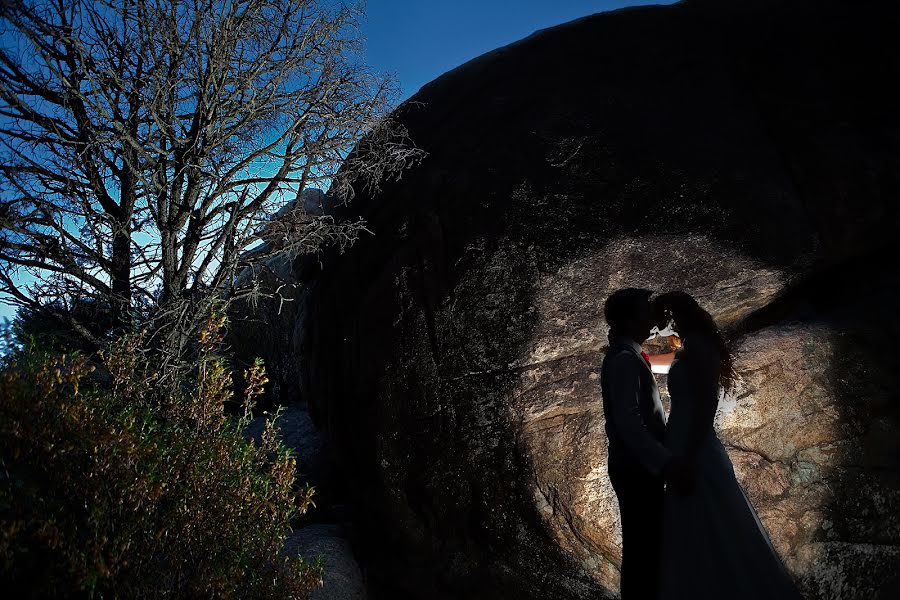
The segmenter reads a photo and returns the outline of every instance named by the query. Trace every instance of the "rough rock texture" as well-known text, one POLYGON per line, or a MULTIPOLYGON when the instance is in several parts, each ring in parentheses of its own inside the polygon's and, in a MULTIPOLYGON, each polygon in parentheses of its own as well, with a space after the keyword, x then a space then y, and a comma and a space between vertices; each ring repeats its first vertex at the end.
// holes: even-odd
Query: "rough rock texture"
MULTIPOLYGON (((328 479, 332 472, 332 460, 325 441, 311 419, 304 405, 293 404, 283 407, 275 422, 276 430, 281 441, 292 450, 297 462, 298 476, 314 485, 329 484, 328 479)), ((267 414, 256 417, 249 425, 245 434, 257 440, 263 431, 266 421, 272 415, 267 414)))
POLYGON ((359 566, 355 559, 346 533, 341 526, 333 524, 313 524, 294 531, 289 537, 286 543, 285 552, 313 560, 318 556, 322 556, 324 572, 322 587, 315 590, 311 596, 311 600, 366 600, 368 596, 359 566))
POLYGON ((897 8, 891 2, 780 2, 697 2, 596 15, 546 31, 478 58, 426 86, 397 112, 428 159, 377 195, 358 197, 343 216, 363 216, 373 232, 322 270, 296 265, 302 281, 292 359, 302 366, 299 390, 339 451, 358 506, 364 564, 378 594, 404 598, 591 598, 616 595, 620 554, 617 504, 608 482, 598 372, 606 341, 600 306, 608 292, 625 285, 686 290, 694 294, 733 335, 737 364, 744 380, 737 394, 722 401, 718 424, 739 475, 782 556, 811 598, 890 598, 900 562, 900 412, 896 267, 887 248, 900 224, 900 96, 893 85, 900 75, 897 8))
MULTIPOLYGON (((230 306, 228 340, 234 351, 235 369, 239 375, 258 357, 263 359, 269 381, 261 405, 269 409, 275 405, 302 402, 297 390, 297 373, 300 367, 294 345, 296 329, 302 322, 298 317, 298 299, 299 287, 292 269, 292 261, 286 253, 275 254, 263 264, 245 268, 235 280, 238 287, 246 286, 255 276, 260 294, 256 297, 242 298, 230 306)), ((320 217, 334 206, 336 200, 317 188, 306 188, 273 216, 273 221, 298 210, 297 203, 303 208, 291 218, 298 220, 312 220, 320 217)), ((271 252, 268 241, 244 253, 242 259, 264 252, 271 252)))

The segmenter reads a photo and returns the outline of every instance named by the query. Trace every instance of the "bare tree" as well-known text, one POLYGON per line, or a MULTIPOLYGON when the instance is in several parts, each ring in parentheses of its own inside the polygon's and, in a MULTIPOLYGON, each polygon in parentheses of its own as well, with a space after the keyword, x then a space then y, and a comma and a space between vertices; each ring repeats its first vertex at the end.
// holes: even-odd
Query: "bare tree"
MULTIPOLYGON (((211 302, 235 299, 254 290, 254 286, 234 287, 238 270, 269 260, 274 252, 293 254, 316 251, 328 243, 351 244, 364 225, 305 214, 301 202, 291 202, 308 187, 329 185, 336 201, 348 201, 356 190, 396 176, 424 155, 410 143, 405 130, 387 117, 394 88, 391 79, 375 74, 360 61, 359 8, 315 0, 24 0, 0 4, 0 280, 0 289, 19 305, 45 310, 76 298, 90 298, 109 305, 119 325, 151 320, 162 347, 178 356, 211 302), (270 217, 280 211, 276 228, 270 217)), ((92 333, 63 310, 56 315, 87 337, 92 333)))

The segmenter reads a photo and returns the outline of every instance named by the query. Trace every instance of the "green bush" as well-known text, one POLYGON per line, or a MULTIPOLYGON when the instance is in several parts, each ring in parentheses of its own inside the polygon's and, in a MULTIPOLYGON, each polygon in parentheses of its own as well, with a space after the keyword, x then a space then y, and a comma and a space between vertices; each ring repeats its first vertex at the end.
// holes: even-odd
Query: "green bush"
POLYGON ((226 417, 222 407, 230 395, 231 376, 222 359, 214 355, 225 319, 213 319, 199 340, 202 351, 194 373, 173 385, 160 386, 139 334, 122 337, 104 354, 99 378, 88 360, 79 354, 59 355, 33 349, 22 350, 8 359, 0 377, 0 566, 6 594, 15 589, 17 597, 188 598, 306 598, 321 581, 322 565, 281 554, 291 520, 312 505, 312 487, 295 485, 295 459, 277 439, 270 419, 259 443, 245 440, 241 433, 251 418, 250 406, 267 381, 259 361, 245 373, 244 415, 240 418, 226 417))
POLYGON ((39 309, 32 307, 19 307, 15 318, 11 324, 11 333, 18 343, 26 342, 59 352, 79 351, 83 353, 93 353, 99 349, 76 332, 68 325, 53 314, 65 315, 74 319, 82 325, 88 333, 98 340, 110 340, 109 334, 115 327, 111 309, 100 302, 88 298, 71 301, 68 305, 59 302, 49 302, 39 309))

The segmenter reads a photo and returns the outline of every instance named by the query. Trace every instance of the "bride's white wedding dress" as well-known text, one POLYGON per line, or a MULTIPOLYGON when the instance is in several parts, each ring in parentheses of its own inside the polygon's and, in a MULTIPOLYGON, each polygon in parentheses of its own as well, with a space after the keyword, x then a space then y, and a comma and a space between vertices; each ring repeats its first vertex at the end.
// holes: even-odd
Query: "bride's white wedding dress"
POLYGON ((667 489, 665 494, 661 590, 661 600, 687 600, 710 599, 722 600, 759 599, 765 600, 800 599, 800 594, 773 547, 764 528, 735 476, 731 462, 713 427, 718 398, 719 355, 713 340, 700 333, 686 338, 669 371, 668 380, 671 409, 667 425, 666 446, 677 455, 686 456, 693 453, 696 478, 693 493, 683 496, 667 489))

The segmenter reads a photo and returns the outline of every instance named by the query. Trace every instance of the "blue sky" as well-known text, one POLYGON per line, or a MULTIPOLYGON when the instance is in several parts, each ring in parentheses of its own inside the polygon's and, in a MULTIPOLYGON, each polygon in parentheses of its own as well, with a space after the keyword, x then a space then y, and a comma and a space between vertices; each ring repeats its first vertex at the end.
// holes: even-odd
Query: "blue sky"
MULTIPOLYGON (((648 4, 672 4, 672 0, 658 2, 610 0, 461 0, 439 2, 434 0, 367 0, 367 20, 363 24, 363 32, 367 39, 365 59, 377 70, 394 73, 401 88, 401 101, 413 94, 423 85, 444 73, 477 56, 525 37, 538 30, 588 15, 624 7, 648 4)), ((0 319, 13 316, 15 310, 0 299, 0 319)))
POLYGON ((538 30, 592 14, 629 6, 652 4, 672 4, 671 0, 657 2, 610 0, 465 0, 448 1, 421 0, 367 0, 368 18, 363 30, 368 39, 366 57, 369 63, 381 71, 392 72, 398 77, 402 90, 402 100, 416 92, 420 87, 447 71, 484 53, 523 38, 538 30))

